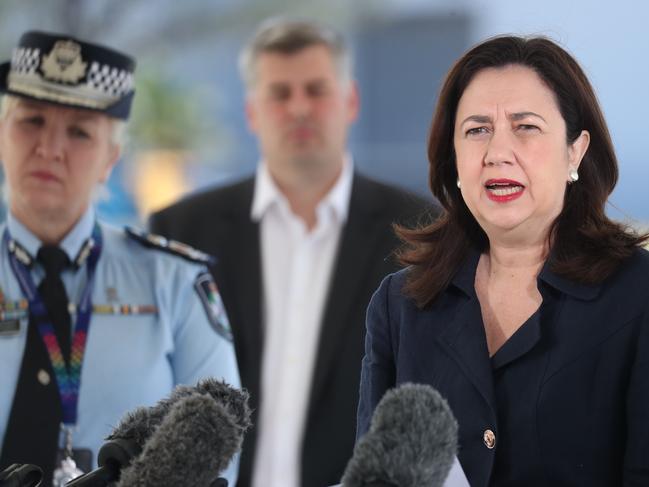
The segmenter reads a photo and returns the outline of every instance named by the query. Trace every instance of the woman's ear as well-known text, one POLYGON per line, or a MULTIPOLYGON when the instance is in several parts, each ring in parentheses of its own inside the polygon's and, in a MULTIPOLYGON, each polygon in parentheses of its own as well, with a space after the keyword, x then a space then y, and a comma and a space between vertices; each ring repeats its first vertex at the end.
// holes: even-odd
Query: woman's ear
POLYGON ((109 146, 108 156, 104 171, 100 178, 99 182, 103 184, 108 180, 113 169, 119 160, 121 153, 121 148, 118 144, 111 142, 109 146))
POLYGON ((569 162, 572 169, 578 170, 580 164, 589 146, 590 140, 590 135, 588 131, 582 130, 580 134, 570 145, 568 149, 569 155, 569 162))

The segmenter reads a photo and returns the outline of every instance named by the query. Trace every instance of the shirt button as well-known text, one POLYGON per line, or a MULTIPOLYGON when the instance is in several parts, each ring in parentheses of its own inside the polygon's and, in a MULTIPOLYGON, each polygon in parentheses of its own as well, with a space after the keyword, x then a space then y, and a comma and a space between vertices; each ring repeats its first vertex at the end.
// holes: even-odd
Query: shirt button
POLYGON ((494 433, 491 429, 486 429, 483 434, 483 441, 485 445, 488 449, 493 449, 495 446, 496 441, 496 437, 494 433))
POLYGON ((40 369, 37 374, 37 378, 40 383, 44 386, 47 386, 50 382, 50 375, 46 370, 42 369, 40 369))

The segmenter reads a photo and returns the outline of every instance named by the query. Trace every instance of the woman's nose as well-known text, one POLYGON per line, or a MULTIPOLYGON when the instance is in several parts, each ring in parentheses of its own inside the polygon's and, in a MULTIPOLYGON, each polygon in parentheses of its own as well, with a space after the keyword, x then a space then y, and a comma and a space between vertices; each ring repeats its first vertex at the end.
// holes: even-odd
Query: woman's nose
POLYGON ((64 135, 58 127, 47 126, 42 129, 39 139, 37 143, 36 152, 39 156, 45 159, 56 160, 62 159, 64 151, 65 139, 64 135))
POLYGON ((487 166, 491 166, 503 164, 509 164, 513 163, 515 159, 513 147, 513 141, 510 133, 506 130, 501 129, 499 130, 495 130, 489 140, 483 163, 487 166))

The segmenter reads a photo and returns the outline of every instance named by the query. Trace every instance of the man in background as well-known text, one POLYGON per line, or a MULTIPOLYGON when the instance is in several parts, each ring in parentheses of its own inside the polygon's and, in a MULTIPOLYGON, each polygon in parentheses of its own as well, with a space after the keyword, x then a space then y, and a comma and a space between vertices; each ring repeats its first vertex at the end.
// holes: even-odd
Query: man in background
POLYGON ((400 190, 368 179, 356 172, 346 147, 348 131, 359 113, 359 97, 353 80, 350 56, 339 34, 313 22, 277 19, 263 23, 240 55, 240 70, 247 91, 246 114, 250 129, 258 139, 261 158, 255 177, 193 196, 151 216, 151 230, 192 245, 217 257, 213 272, 231 321, 243 386, 250 391, 256 427, 246 436, 241 463, 239 486, 322 486, 338 483, 353 450, 360 369, 364 346, 365 308, 383 276, 397 268, 391 254, 398 243, 392 232, 391 223, 420 215, 427 205, 429 214, 436 214, 435 206, 400 190))

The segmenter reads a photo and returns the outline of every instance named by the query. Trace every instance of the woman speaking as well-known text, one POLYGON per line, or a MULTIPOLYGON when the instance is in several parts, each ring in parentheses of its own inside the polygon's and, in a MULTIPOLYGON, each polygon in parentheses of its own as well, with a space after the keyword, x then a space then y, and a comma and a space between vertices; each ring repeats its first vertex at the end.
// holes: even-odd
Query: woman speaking
POLYGON ((497 37, 470 49, 451 69, 442 88, 429 137, 430 187, 445 209, 444 217, 427 227, 399 231, 406 245, 400 257, 409 267, 386 278, 371 300, 367 321, 366 353, 363 363, 358 423, 358 436, 367 431, 374 408, 387 389, 404 382, 430 383, 447 399, 459 423, 459 460, 472 486, 576 486, 649 485, 649 255, 641 246, 647 239, 612 221, 605 215, 605 204, 617 181, 618 169, 611 139, 593 89, 574 58, 546 38, 497 37))

